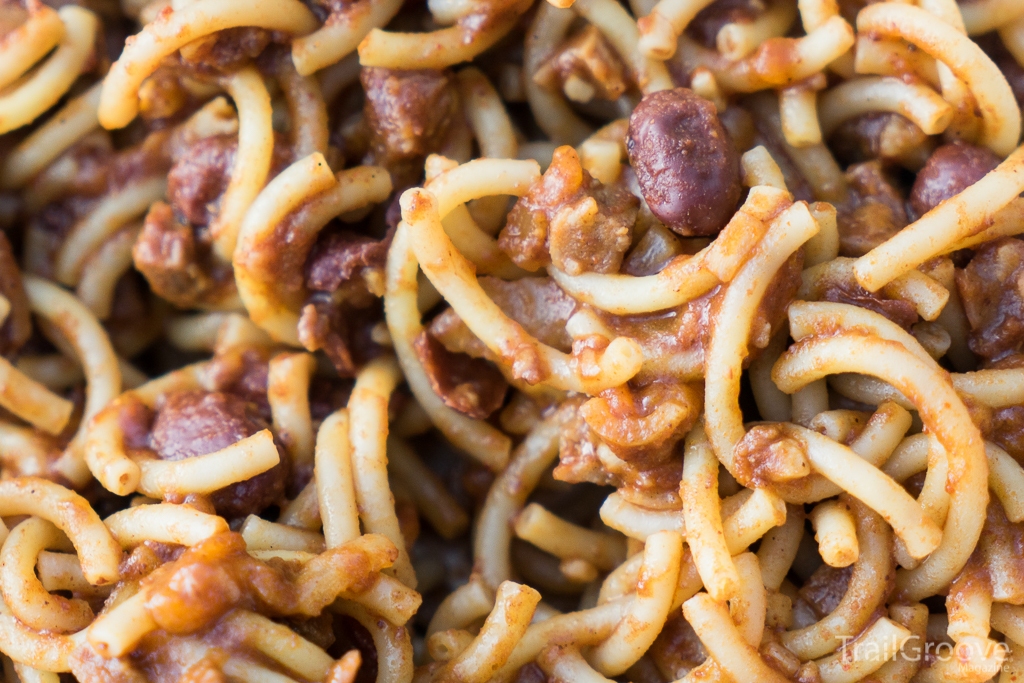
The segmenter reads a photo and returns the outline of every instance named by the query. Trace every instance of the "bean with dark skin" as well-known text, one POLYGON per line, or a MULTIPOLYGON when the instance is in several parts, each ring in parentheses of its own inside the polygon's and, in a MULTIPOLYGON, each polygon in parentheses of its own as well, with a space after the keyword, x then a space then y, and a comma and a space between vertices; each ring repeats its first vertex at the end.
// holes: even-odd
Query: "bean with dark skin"
POLYGON ((1000 163, 1000 158, 989 149, 960 142, 940 146, 934 151, 918 174, 910 194, 910 206, 917 216, 922 216, 943 201, 961 192, 978 181, 1000 163))
MULTIPOLYGON (((217 451, 268 427, 255 406, 233 393, 189 391, 170 394, 158 408, 152 428, 150 445, 161 459, 175 461, 203 455, 217 451)), ((255 513, 276 502, 283 494, 287 476, 287 461, 282 450, 282 461, 273 468, 248 480, 238 482, 212 494, 211 498, 219 514, 229 518, 243 517, 248 514, 255 513)))
POLYGON ((653 214, 674 232, 685 236, 712 236, 717 234, 733 215, 741 194, 739 156, 717 115, 714 105, 685 88, 675 88, 646 95, 630 116, 627 146, 630 162, 637 176, 642 194, 653 214))

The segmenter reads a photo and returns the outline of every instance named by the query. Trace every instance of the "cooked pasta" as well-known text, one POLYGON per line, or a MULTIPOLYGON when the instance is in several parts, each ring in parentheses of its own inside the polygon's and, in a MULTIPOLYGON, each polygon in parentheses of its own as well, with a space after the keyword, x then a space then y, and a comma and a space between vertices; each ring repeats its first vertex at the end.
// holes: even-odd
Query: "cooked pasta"
POLYGON ((603 683, 931 683, 1011 683, 1024 672, 1024 3, 1013 0, 431 0, 0 0, 0 683, 603 683))

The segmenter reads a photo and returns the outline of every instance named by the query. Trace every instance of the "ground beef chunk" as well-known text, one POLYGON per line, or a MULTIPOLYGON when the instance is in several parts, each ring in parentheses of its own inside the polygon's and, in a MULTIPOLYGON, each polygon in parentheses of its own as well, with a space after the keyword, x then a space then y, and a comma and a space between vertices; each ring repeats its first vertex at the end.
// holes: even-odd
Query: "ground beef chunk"
POLYGON ((717 35, 722 27, 730 23, 748 23, 754 20, 763 9, 764 3, 760 0, 716 0, 697 14, 687 27, 687 33, 710 49, 714 49, 717 44, 717 35))
POLYGON ((508 385, 501 373, 489 362, 463 354, 450 352, 435 338, 425 330, 414 340, 414 350, 429 379, 434 391, 449 408, 476 419, 485 419, 503 404, 508 385))
POLYGON ((733 215, 741 193, 738 153, 717 115, 714 105, 684 87, 647 94, 630 116, 627 149, 643 195, 653 214, 675 232, 688 236, 716 235, 733 215))
POLYGON ((570 99, 583 102, 596 98, 607 100, 616 100, 625 92, 629 85, 626 69, 618 55, 597 27, 588 24, 584 29, 568 39, 548 61, 548 68, 539 72, 535 79, 554 89, 562 89, 570 99), (551 76, 555 82, 545 82, 551 76))
MULTIPOLYGON (((568 320, 575 310, 578 303, 562 291, 551 278, 524 278, 514 281, 506 281, 489 277, 481 277, 480 283, 485 292, 505 313, 541 342, 567 353, 572 352, 572 340, 565 328, 568 320)), ((476 358, 497 359, 473 333, 453 309, 448 308, 436 316, 429 325, 429 332, 452 353, 464 353, 476 358)))
POLYGON ((378 354, 381 348, 371 339, 371 328, 383 319, 377 289, 370 291, 370 282, 381 283, 391 233, 380 241, 345 230, 322 232, 307 256, 303 270, 304 285, 311 292, 303 308, 298 329, 300 342, 310 351, 324 350, 342 377, 354 376, 360 366, 378 354))
POLYGON ((216 212, 216 203, 227 187, 235 161, 238 145, 236 136, 218 135, 201 139, 187 148, 184 154, 175 161, 168 176, 168 197, 175 211, 189 223, 196 226, 204 226, 209 224, 216 212))
POLYGON ((271 33, 264 29, 253 27, 238 27, 224 29, 198 40, 189 43, 181 48, 180 53, 182 61, 191 67, 201 71, 226 73, 234 71, 261 54, 271 40, 271 33))
MULTIPOLYGON (((152 448, 161 459, 175 461, 215 452, 268 427, 266 423, 253 406, 236 395, 218 392, 187 391, 169 394, 157 409, 150 440, 152 448)), ((277 501, 284 493, 288 469, 286 455, 280 447, 282 462, 264 473, 245 481, 234 484, 213 494, 212 500, 218 512, 229 518, 235 518, 258 512, 277 501)))
POLYGON ((945 200, 959 193, 979 180, 1001 162, 1000 158, 991 150, 961 142, 944 145, 935 150, 919 173, 911 190, 909 200, 911 208, 917 216, 923 215, 945 200))
POLYGON ((144 276, 155 293, 181 308, 191 308, 214 286, 214 282, 200 263, 194 232, 192 228, 177 221, 170 206, 163 202, 157 202, 151 208, 146 217, 142 231, 133 248, 133 259, 135 266, 144 276))
POLYGON ((635 196, 620 184, 605 185, 593 178, 580 164, 578 155, 573 148, 565 146, 557 149, 547 171, 514 206, 499 237, 499 245, 520 267, 534 271, 549 263, 570 274, 589 272, 609 273, 617 271, 631 242, 632 228, 637 216, 639 202, 635 196))
POLYGON ((361 70, 361 82, 366 95, 364 116, 371 132, 370 162, 389 168, 396 186, 415 184, 421 175, 423 162, 427 155, 440 149, 457 113, 458 100, 453 77, 449 71, 431 70, 401 70, 373 67, 366 67, 361 70))
POLYGON ((985 434, 986 438, 1002 448, 1016 460, 1024 464, 1024 406, 1018 405, 993 410, 990 430, 985 434))
POLYGON ((381 353, 381 347, 371 339, 372 328, 383 319, 381 306, 377 303, 367 308, 361 308, 336 304, 328 294, 315 293, 303 307, 298 325, 298 335, 301 344, 309 351, 323 350, 341 377, 354 377, 361 366, 381 353))
POLYGON ((481 286, 491 299, 510 317, 521 324, 529 333, 548 345, 567 352, 571 349, 572 341, 564 327, 575 310, 577 302, 569 296, 550 278, 523 278, 512 282, 490 277, 482 277, 480 281, 481 286))
POLYGON ((661 508, 679 504, 678 489, 682 471, 682 455, 676 438, 650 449, 631 460, 620 458, 587 423, 577 410, 562 427, 559 444, 559 464, 553 472, 554 479, 574 483, 585 482, 615 486, 626 499, 638 504, 661 508))
POLYGON ((307 287, 312 290, 330 292, 336 291, 345 282, 352 278, 358 270, 364 267, 383 269, 386 261, 387 251, 390 244, 390 236, 383 240, 376 240, 346 230, 329 234, 318 240, 308 256, 305 268, 307 287))
MULTIPOLYGON (((230 182, 236 158, 238 142, 236 135, 214 135, 198 139, 174 151, 175 157, 168 176, 168 198, 177 216, 193 226, 206 226, 212 223, 218 212, 220 199, 230 182)), ((284 168, 289 161, 290 150, 283 137, 275 136, 270 172, 271 177, 284 168)))
POLYGON ((965 269, 956 271, 956 282, 971 330, 968 340, 970 350, 988 360, 997 360, 1021 351, 1024 340, 1024 241, 1011 238, 1005 238, 985 245, 977 252, 965 269))
POLYGON ((31 314, 27 298, 22 285, 21 272, 9 241, 4 233, 0 230, 0 294, 6 299, 10 306, 6 319, 0 327, 0 355, 8 355, 16 351, 28 340, 32 332, 31 314))
POLYGON ((902 194, 897 188, 894 180, 885 170, 880 160, 852 165, 845 174, 850 191, 847 200, 838 206, 837 220, 840 239, 840 254, 846 256, 860 256, 887 240, 907 225, 908 221, 902 194))
POLYGON ((700 665, 706 657, 706 653, 694 630, 682 615, 677 613, 669 618, 649 650, 648 654, 665 680, 675 680, 683 678, 690 670, 700 665))
POLYGON ((1000 501, 993 496, 988 505, 985 525, 978 546, 981 555, 980 560, 988 573, 994 599, 998 602, 1004 602, 1015 605, 1024 603, 1024 524, 1010 522, 1000 501))
POLYGON ((934 145, 929 137, 915 124, 899 114, 888 112, 875 112, 848 120, 838 127, 828 140, 829 147, 844 165, 874 160, 890 163, 897 163, 915 171, 924 164, 934 145))
POLYGON ((846 592, 853 570, 853 566, 838 569, 822 564, 807 580, 799 592, 799 598, 812 608, 818 619, 823 618, 836 609, 846 592))
POLYGON ((820 300, 854 305, 863 308, 876 312, 908 330, 919 321, 919 317, 914 307, 910 302, 900 299, 888 299, 881 291, 872 293, 862 288, 852 277, 850 281, 827 281, 819 294, 820 300))

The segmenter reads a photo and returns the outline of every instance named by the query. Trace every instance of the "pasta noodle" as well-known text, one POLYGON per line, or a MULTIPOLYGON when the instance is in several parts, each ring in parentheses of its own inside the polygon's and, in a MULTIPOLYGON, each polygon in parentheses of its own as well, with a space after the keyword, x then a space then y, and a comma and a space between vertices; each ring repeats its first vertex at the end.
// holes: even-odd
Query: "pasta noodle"
POLYGON ((0 9, 0 672, 6 682, 504 683, 715 682, 881 683, 1014 681, 1024 670, 1024 213, 1021 132, 1024 15, 1008 0, 487 0, 314 0, 127 0, 123 2, 8 0, 0 9))

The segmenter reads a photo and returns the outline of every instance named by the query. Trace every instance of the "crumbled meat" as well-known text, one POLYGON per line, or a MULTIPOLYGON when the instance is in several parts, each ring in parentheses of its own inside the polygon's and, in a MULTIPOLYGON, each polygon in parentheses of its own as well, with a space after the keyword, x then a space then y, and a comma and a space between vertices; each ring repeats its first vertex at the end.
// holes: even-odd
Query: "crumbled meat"
POLYGON ((764 8, 764 2, 760 0, 716 0, 700 11, 687 26, 687 33, 710 49, 715 49, 717 36, 722 27, 730 23, 748 23, 753 21, 764 8))
POLYGON ((799 598, 809 605, 819 618, 823 618, 835 610, 845 594, 853 571, 853 566, 838 569, 822 564, 807 580, 799 592, 799 598))
MULTIPOLYGON (((485 292, 507 315, 521 325, 527 332, 546 344, 567 353, 572 352, 572 342, 565 325, 577 306, 576 301, 564 293, 551 278, 524 278, 514 281, 507 281, 483 276, 479 281, 485 292)), ((483 358, 494 361, 498 360, 475 335, 453 309, 449 308, 436 315, 429 325, 429 332, 451 353, 464 353, 476 358, 483 358)))
POLYGON ((665 440, 645 448, 632 449, 605 442, 588 423, 581 411, 576 411, 562 427, 559 445, 559 463, 553 473, 555 479, 573 483, 586 482, 617 487, 622 495, 635 501, 653 502, 657 505, 677 503, 682 464, 681 450, 677 445, 691 425, 684 423, 665 440))
POLYGON ((670 616, 648 652, 648 654, 666 681, 682 679, 692 669, 700 665, 705 659, 706 653, 697 635, 680 612, 670 616))
POLYGON ((415 183, 421 175, 424 160, 427 155, 440 150, 458 111, 458 98, 451 72, 436 70, 399 70, 365 66, 361 71, 361 82, 365 91, 364 117, 371 133, 369 161, 388 168, 397 187, 415 183))
POLYGON ((714 105, 684 87, 647 94, 630 116, 627 146, 630 162, 636 174, 643 196, 654 215, 675 232, 688 236, 716 235, 733 215, 741 194, 739 156, 730 138, 718 118, 714 105))
POLYGON ((911 303, 905 300, 887 298, 881 291, 873 293, 868 291, 855 282, 842 282, 830 281, 825 284, 824 289, 820 296, 821 300, 854 305, 878 313, 909 331, 912 325, 918 322, 919 318, 917 311, 911 303))
POLYGON ((979 180, 1001 162, 1000 158, 988 148, 980 147, 957 141, 938 148, 934 151, 918 174, 909 197, 910 206, 917 216, 923 215, 945 200, 958 194, 979 180))
MULTIPOLYGON (((583 102, 596 98, 607 100, 616 100, 625 92, 629 84, 625 67, 618 55, 598 28, 589 24, 585 28, 569 38, 547 62, 551 75, 557 78, 557 83, 545 84, 563 89, 569 98, 583 102)), ((546 72, 542 71, 535 76, 535 80, 544 78, 546 72)))
POLYGON ((550 346, 568 352, 573 344, 565 327, 567 323, 578 303, 569 296, 550 278, 522 278, 513 282, 490 277, 481 277, 479 281, 483 289, 504 313, 520 324, 532 335, 550 346))
POLYGON ((381 347, 371 339, 371 329, 383 318, 380 304, 368 307, 355 307, 344 304, 336 304, 330 297, 316 292, 303 307, 298 325, 299 342, 309 351, 323 350, 341 377, 354 377, 361 366, 381 353, 381 347))
POLYGON ((638 389, 621 387, 605 390, 582 406, 581 413, 589 426, 619 457, 642 469, 648 461, 657 465, 664 457, 664 452, 671 449, 678 440, 689 431, 701 412, 703 400, 702 391, 693 386, 670 381, 652 383, 638 389), (677 415, 658 411, 670 406, 676 408, 677 415))
POLYGON ((845 174, 850 191, 847 200, 838 206, 837 220, 840 239, 840 254, 846 256, 860 256, 887 240, 907 225, 908 219, 902 195, 879 161, 872 161, 851 166, 845 174))
POLYGON ((840 161, 847 164, 876 160, 900 164, 912 170, 917 170, 924 164, 934 144, 929 137, 913 122, 898 114, 889 112, 874 112, 848 120, 838 127, 829 139, 829 147, 840 161))
POLYGON ((453 353, 427 331, 423 331, 414 341, 414 349, 434 391, 447 406, 458 412, 477 419, 485 419, 503 404, 508 385, 501 373, 488 361, 460 353, 453 353))
POLYGON ((170 206, 163 202, 155 202, 145 218, 143 228, 133 248, 133 259, 135 266, 144 276, 155 293, 181 308, 189 308, 197 304, 217 284, 201 264, 193 228, 177 221, 170 206))
POLYGON ((218 135, 201 139, 188 147, 183 155, 175 161, 168 176, 168 197, 174 210, 189 223, 196 226, 207 226, 217 211, 215 204, 228 186, 235 159, 238 144, 236 136, 218 135))
POLYGON ((6 318, 0 327, 0 355, 8 355, 16 351, 28 340, 32 332, 31 310, 22 284, 21 271, 6 235, 0 230, 0 293, 7 301, 10 307, 6 318))
POLYGON ((534 271, 549 263, 572 275, 588 272, 608 273, 617 271, 631 242, 632 228, 637 216, 639 201, 626 188, 618 184, 604 185, 592 177, 580 164, 579 157, 573 148, 565 146, 555 150, 551 164, 545 173, 513 207, 499 237, 499 245, 520 267, 534 271))
POLYGON ((305 268, 306 276, 306 286, 314 291, 334 292, 345 282, 352 278, 358 269, 370 267, 382 270, 385 264, 388 248, 390 244, 390 234, 385 240, 376 240, 348 231, 331 233, 317 240, 307 259, 305 268))
POLYGON ((971 330, 967 344, 973 352, 989 360, 997 360, 1020 351, 1024 342, 1024 242, 1010 237, 986 244, 978 250, 966 268, 956 271, 957 286, 971 330))
POLYGON ((996 602, 1004 602, 1017 605, 1024 603, 1024 524, 1009 522, 1000 501, 993 496, 988 505, 985 524, 971 561, 981 561, 991 585, 991 593, 996 602))
POLYGON ((759 488, 776 483, 785 483, 810 473, 808 461, 802 445, 787 433, 786 428, 779 423, 770 423, 753 426, 736 446, 730 471, 740 483, 749 488, 759 488))
POLYGON ((986 432, 986 438, 1002 448, 1018 462, 1024 463, 1024 406, 1016 405, 993 410, 990 431, 986 432))
MULTIPOLYGON (((273 617, 316 617, 343 592, 364 593, 378 580, 380 571, 394 563, 398 550, 383 537, 370 535, 328 550, 304 564, 256 560, 247 553, 245 541, 239 533, 227 532, 209 537, 153 571, 141 581, 145 611, 157 626, 131 653, 119 658, 101 656, 89 642, 74 651, 70 665, 78 680, 167 683, 193 680, 204 668, 193 654, 197 640, 209 648, 208 656, 215 671, 219 662, 242 653, 251 657, 252 649, 230 618, 236 608, 273 617)), ((360 638, 344 617, 337 617, 333 626, 340 632, 337 642, 360 638)), ((375 665, 375 657, 363 657, 375 665)))
MULTIPOLYGON (((183 149, 175 151, 175 159, 168 175, 168 198, 177 216, 193 226, 208 226, 217 215, 219 201, 230 182, 236 158, 238 143, 236 135, 214 135, 197 139, 183 149)), ((282 137, 275 136, 271 161, 270 176, 276 175, 289 161, 288 146, 282 137)))
POLYGON ((188 100, 188 93, 181 84, 178 69, 166 68, 159 68, 150 76, 143 81, 139 88, 139 108, 140 116, 150 124, 158 127, 167 125, 170 120, 183 111, 188 100))
MULTIPOLYGON (((167 396, 157 410, 151 434, 151 446, 160 458, 174 461, 203 455, 217 451, 269 427, 253 406, 236 395, 218 392, 189 391, 173 393, 167 396)), ((229 518, 239 517, 258 512, 277 501, 284 492, 288 470, 287 459, 283 450, 279 449, 283 460, 275 467, 246 481, 236 483, 214 494, 212 499, 219 513, 229 518)))
POLYGON ((214 355, 207 373, 208 388, 213 391, 230 393, 244 399, 266 421, 271 420, 271 411, 267 395, 269 371, 269 352, 259 348, 232 348, 214 355))
POLYGON ((214 72, 229 73, 235 71, 258 56, 271 41, 271 33, 264 29, 253 27, 238 27, 224 29, 189 43, 181 48, 180 55, 183 62, 192 68, 202 72, 214 72))

